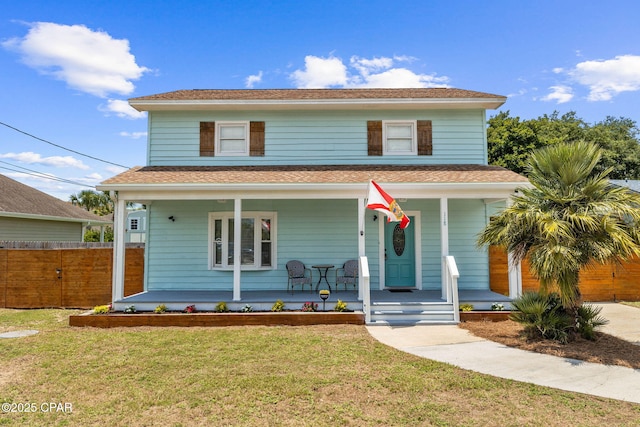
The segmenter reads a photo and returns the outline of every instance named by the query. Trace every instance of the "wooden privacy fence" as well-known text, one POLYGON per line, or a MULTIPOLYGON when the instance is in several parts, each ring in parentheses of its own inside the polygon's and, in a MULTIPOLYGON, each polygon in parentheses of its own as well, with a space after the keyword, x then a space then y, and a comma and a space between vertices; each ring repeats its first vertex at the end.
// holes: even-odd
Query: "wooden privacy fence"
MULTIPOLYGON (((634 258, 620 265, 612 264, 595 265, 591 268, 581 271, 579 284, 583 299, 587 301, 640 301, 640 258, 634 258)), ((507 258, 505 250, 495 247, 490 247, 489 252, 491 290, 500 294, 509 295, 507 258)), ((540 282, 529 272, 529 263, 525 260, 522 264, 522 291, 538 291, 540 282)))
MULTIPOLYGON (((91 308, 97 305, 107 304, 112 301, 112 285, 113 249, 108 247, 52 248, 57 245, 39 245, 48 249, 7 249, 21 245, 1 245, 0 254, 0 307, 11 308, 42 308, 46 307, 91 308)), ((125 269, 125 296, 143 291, 144 259, 144 247, 127 247, 125 269)))

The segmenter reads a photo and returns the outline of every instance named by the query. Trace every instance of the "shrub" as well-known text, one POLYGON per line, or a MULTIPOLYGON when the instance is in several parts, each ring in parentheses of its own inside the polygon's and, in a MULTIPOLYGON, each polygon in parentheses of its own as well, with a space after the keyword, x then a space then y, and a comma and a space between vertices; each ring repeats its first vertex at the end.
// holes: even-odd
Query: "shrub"
POLYGON ((184 312, 189 313, 195 313, 196 311, 196 306, 194 305, 187 305, 189 306, 185 307, 184 312))
POLYGON ((247 304, 241 309, 241 312, 245 312, 245 313, 249 312, 253 312, 253 307, 251 305, 247 304))
POLYGON ((154 313, 160 314, 161 313, 165 313, 167 310, 167 308, 165 304, 160 304, 154 309, 154 313))
POLYGON ((230 311, 226 303, 226 302, 222 301, 224 302, 220 302, 215 306, 214 311, 218 313, 223 313, 228 312, 230 311))
POLYGON ((468 311, 472 311, 474 307, 472 304, 464 303, 466 304, 461 304, 459 308, 461 312, 462 311, 464 312, 468 311))
POLYGON ((510 315, 511 320, 515 321, 523 325, 525 332, 529 338, 540 338, 551 339, 563 343, 567 343, 570 338, 570 333, 575 323, 570 315, 564 311, 560 303, 560 298, 558 294, 554 293, 545 295, 535 292, 527 292, 512 301, 512 306, 518 311, 513 311, 510 315))
POLYGON ((135 313, 136 311, 135 305, 129 305, 131 306, 127 306, 124 310, 124 313, 135 313))
POLYGON ((343 300, 338 300, 336 304, 335 303, 334 311, 341 312, 346 311, 347 309, 347 303, 342 301, 343 300))
POLYGON ((272 312, 279 312, 283 311, 285 307, 285 303, 281 300, 279 298, 274 304, 271 309, 272 312))
POLYGON ((100 306, 95 306, 93 310, 95 314, 105 314, 109 313, 111 308, 110 305, 98 305, 100 306))
POLYGON ((583 304, 578 310, 578 318, 576 319, 577 325, 577 332, 584 338, 590 340, 595 340, 595 328, 602 326, 608 323, 608 320, 600 316, 600 313, 603 307, 597 307, 587 304, 583 304))

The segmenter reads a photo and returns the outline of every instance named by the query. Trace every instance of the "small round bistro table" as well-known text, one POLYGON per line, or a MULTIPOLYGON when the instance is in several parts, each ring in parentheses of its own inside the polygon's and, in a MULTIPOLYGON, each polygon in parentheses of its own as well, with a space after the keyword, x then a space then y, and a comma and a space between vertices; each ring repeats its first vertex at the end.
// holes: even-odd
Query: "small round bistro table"
POLYGON ((316 285, 316 291, 317 291, 323 279, 327 285, 330 291, 331 287, 327 279, 327 274, 329 269, 334 268, 334 265, 324 264, 318 264, 316 265, 312 265, 312 267, 317 269, 319 273, 320 277, 316 285))

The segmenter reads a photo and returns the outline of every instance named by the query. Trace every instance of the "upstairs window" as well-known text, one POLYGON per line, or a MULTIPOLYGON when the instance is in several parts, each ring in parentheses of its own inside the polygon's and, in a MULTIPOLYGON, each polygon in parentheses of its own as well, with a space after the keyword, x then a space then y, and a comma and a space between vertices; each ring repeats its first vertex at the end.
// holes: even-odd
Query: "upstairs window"
POLYGON ((432 122, 428 120, 387 121, 377 120, 367 121, 367 130, 368 156, 397 155, 409 155, 428 156, 432 155, 433 148, 432 139, 432 122))
POLYGON ((215 155, 222 156, 247 156, 249 153, 249 128, 249 122, 216 122, 216 129, 215 155))
POLYGON ((383 121, 383 155, 414 155, 417 153, 416 132, 416 121, 383 121))
POLYGON ((200 156, 264 156, 265 148, 265 122, 224 122, 200 122, 200 156))

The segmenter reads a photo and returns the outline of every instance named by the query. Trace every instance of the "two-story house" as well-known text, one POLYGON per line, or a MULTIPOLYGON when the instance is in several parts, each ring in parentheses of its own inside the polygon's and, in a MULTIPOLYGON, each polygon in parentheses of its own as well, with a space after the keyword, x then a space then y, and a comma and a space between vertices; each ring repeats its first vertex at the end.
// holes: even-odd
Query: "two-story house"
MULTIPOLYGON (((449 88, 412 89, 354 89, 184 90, 130 99, 130 106, 148 113, 148 166, 134 168, 103 182, 98 189, 112 191, 116 200, 113 306, 121 309, 130 303, 150 310, 159 302, 178 309, 191 302, 204 309, 222 300, 239 306, 263 302, 268 310, 278 297, 292 304, 317 297, 307 290, 288 293, 287 261, 300 259, 312 272, 314 285, 326 273, 321 285, 333 285, 334 271, 350 259, 360 260, 360 289, 334 292, 330 298, 349 301, 349 308, 366 310, 368 321, 423 320, 427 305, 435 308, 434 321, 454 321, 457 308, 450 282, 457 268, 460 300, 490 304, 501 296, 490 292, 487 250, 476 247, 476 238, 493 212, 503 207, 516 187, 527 184, 527 179, 506 169, 487 165, 486 110, 498 108, 507 100, 503 96, 449 88), (144 293, 123 299, 124 237, 127 201, 146 204, 148 218, 144 293), (395 198, 412 221, 402 232, 377 212, 365 209, 370 179, 395 198), (326 270, 313 268, 319 264, 333 266, 326 270)), ((513 279, 512 294, 517 292, 517 279, 513 279)))

